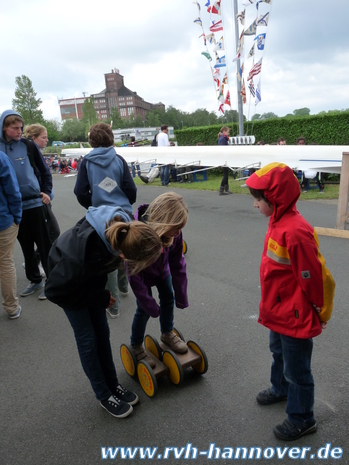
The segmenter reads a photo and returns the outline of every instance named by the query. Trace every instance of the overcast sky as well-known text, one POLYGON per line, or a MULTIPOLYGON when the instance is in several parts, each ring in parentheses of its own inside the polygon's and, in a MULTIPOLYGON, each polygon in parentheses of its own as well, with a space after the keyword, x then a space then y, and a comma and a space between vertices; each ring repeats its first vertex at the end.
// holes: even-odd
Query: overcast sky
MULTIPOLYGON (((104 89, 104 74, 116 67, 124 77, 124 85, 151 103, 162 102, 188 113, 200 108, 218 112, 218 103, 208 60, 200 53, 205 51, 200 27, 193 22, 198 16, 198 9, 192 0, 153 0, 149 3, 142 0, 106 0, 99 2, 88 0, 62 0, 55 2, 44 0, 19 0, 15 2, 2 2, 0 13, 1 33, 0 112, 11 108, 15 87, 15 76, 25 75, 29 77, 37 94, 43 101, 42 108, 45 118, 61 120, 57 98, 81 97, 83 92, 96 93, 104 89)), ((258 28, 257 33, 267 32, 261 77, 262 100, 255 108, 254 101, 244 106, 244 114, 250 117, 255 113, 273 112, 281 116, 307 106, 313 114, 326 110, 349 108, 349 61, 348 38, 349 0, 272 0, 272 5, 261 4, 261 12, 271 11, 268 28, 258 28)), ((235 66, 231 60, 236 54, 232 20, 232 0, 222 0, 225 42, 232 109, 237 109, 235 66)), ((209 33, 210 19, 205 7, 206 0, 198 0, 201 7, 201 17, 205 33, 209 33)), ((246 9, 246 29, 257 13, 254 5, 246 9)), ((245 56, 253 38, 245 37, 245 56)), ((245 71, 251 67, 253 59, 245 60, 245 71)), ((242 10, 242 0, 238 0, 239 10, 242 10)), ((218 31, 215 38, 222 36, 218 31)), ((214 19, 221 19, 215 14, 214 19)))

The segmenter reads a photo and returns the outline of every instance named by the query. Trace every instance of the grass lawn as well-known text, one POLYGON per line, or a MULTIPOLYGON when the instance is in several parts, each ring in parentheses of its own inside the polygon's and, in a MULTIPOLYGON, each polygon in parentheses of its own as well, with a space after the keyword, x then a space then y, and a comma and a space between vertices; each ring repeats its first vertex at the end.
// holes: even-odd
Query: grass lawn
MULTIPOLYGON (((188 184, 186 183, 171 182, 171 187, 193 190, 218 191, 222 179, 222 175, 217 175, 207 172, 207 181, 193 182, 188 184)), ((339 184, 325 184, 324 193, 320 194, 316 184, 311 184, 311 186, 316 186, 316 189, 312 189, 305 193, 301 193, 300 199, 306 200, 319 199, 338 199, 339 189, 339 184)), ((247 187, 241 187, 246 182, 243 180, 237 181, 229 177, 229 190, 236 194, 250 195, 247 187)), ((160 176, 148 186, 154 186, 161 187, 160 176)), ((145 185, 137 176, 134 180, 136 185, 145 185)))

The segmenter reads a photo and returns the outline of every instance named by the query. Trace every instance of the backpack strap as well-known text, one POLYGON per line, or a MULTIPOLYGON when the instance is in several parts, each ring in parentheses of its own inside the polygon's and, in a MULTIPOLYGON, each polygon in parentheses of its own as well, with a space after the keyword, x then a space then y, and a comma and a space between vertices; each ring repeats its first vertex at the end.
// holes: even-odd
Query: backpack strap
POLYGON ((30 163, 33 168, 35 176, 37 177, 40 185, 41 187, 41 177, 40 172, 35 162, 35 155, 36 151, 35 144, 33 140, 29 138, 25 138, 24 140, 26 144, 27 148, 27 153, 30 163))

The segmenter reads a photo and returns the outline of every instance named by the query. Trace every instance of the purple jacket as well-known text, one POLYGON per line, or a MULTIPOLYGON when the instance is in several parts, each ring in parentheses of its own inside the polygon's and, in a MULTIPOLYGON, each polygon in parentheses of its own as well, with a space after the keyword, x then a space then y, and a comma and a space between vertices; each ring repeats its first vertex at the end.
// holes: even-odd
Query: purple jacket
MULTIPOLYGON (((175 298, 176 307, 181 309, 189 307, 187 289, 188 280, 187 277, 185 259, 183 253, 183 238, 181 232, 178 236, 174 238, 173 243, 170 247, 163 248, 162 254, 153 264, 142 271, 138 275, 129 276, 129 281, 132 289, 142 309, 152 317, 159 317, 159 307, 155 299, 149 295, 148 288, 155 286, 167 279, 171 274, 175 298)), ((144 204, 137 208, 135 215, 136 220, 144 221, 142 215, 145 211, 148 205, 144 204)))

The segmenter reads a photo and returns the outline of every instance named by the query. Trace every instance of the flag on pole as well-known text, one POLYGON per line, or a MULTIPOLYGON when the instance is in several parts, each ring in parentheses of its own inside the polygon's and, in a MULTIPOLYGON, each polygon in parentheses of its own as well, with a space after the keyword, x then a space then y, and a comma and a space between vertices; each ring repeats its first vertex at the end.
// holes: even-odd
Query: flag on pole
POLYGON ((217 59, 216 64, 215 63, 214 68, 218 68, 225 67, 226 65, 226 60, 225 55, 217 59))
POLYGON ((212 33, 205 36, 206 40, 211 44, 214 43, 216 43, 214 34, 212 33))
POLYGON ((230 94, 229 89, 226 95, 226 97, 224 103, 226 105, 232 106, 231 105, 230 98, 230 94))
POLYGON ((257 26, 266 26, 268 25, 269 17, 269 12, 263 15, 260 15, 257 19, 257 26))
POLYGON ((257 75, 261 72, 262 60, 264 58, 261 58, 251 69, 248 76, 247 80, 248 80, 252 79, 255 75, 257 75))
POLYGON ((201 26, 202 28, 202 22, 199 16, 198 18, 193 21, 195 23, 201 26))
POLYGON ((220 74, 220 68, 214 68, 213 72, 213 76, 219 76, 220 74))
POLYGON ((206 57, 209 61, 212 61, 212 59, 211 55, 207 52, 202 52, 201 54, 206 57))
POLYGON ((212 5, 211 12, 212 14, 216 14, 220 15, 221 14, 221 10, 220 5, 221 1, 216 1, 213 6, 212 5))
POLYGON ((233 58, 232 62, 234 62, 240 59, 242 55, 242 53, 240 52, 238 52, 235 58, 233 58))
POLYGON ((216 22, 212 24, 212 26, 208 29, 212 32, 218 32, 223 30, 223 25, 222 20, 220 20, 216 22))
POLYGON ((224 103, 221 103, 218 109, 218 111, 221 111, 223 115, 224 113, 224 103))
POLYGON ((261 81, 260 78, 256 88, 256 92, 255 105, 257 105, 261 100, 261 91, 260 87, 261 85, 261 81))
POLYGON ((241 86, 241 88, 240 95, 242 96, 242 100, 245 105, 246 101, 246 93, 245 82, 243 78, 242 88, 241 86))
POLYGON ((254 42, 253 45, 250 50, 247 56, 247 59, 254 56, 254 52, 255 44, 254 42))
POLYGON ((244 35, 248 36, 251 35, 255 35, 256 33, 257 24, 257 20, 254 20, 254 21, 248 28, 244 33, 244 35))
POLYGON ((244 29, 241 34, 238 42, 237 53, 242 51, 244 46, 244 29))
POLYGON ((254 40, 257 41, 257 46, 258 50, 264 50, 265 43, 266 33, 262 33, 264 34, 258 34, 260 35, 256 36, 254 40))
POLYGON ((220 81, 218 77, 213 77, 214 81, 215 82, 217 86, 217 90, 219 89, 220 85, 220 81))
POLYGON ((248 86, 251 94, 254 98, 256 94, 255 95, 255 91, 253 79, 251 79, 248 86))
POLYGON ((213 49, 214 51, 223 50, 224 50, 224 42, 223 35, 216 44, 214 48, 213 49))
POLYGON ((244 25, 245 23, 245 10, 242 11, 236 15, 237 20, 240 20, 241 25, 244 25))
POLYGON ((206 9, 207 7, 207 12, 211 13, 210 12, 211 10, 210 1, 211 0, 208 0, 206 4, 205 5, 206 9))
POLYGON ((242 79, 242 77, 244 64, 242 62, 242 64, 237 74, 237 77, 239 81, 240 83, 242 79))
POLYGON ((193 3, 197 5, 199 12, 200 15, 201 9, 200 4, 199 4, 197 0, 193 1, 193 3))
POLYGON ((241 3, 245 6, 249 6, 255 3, 257 1, 255 0, 245 0, 241 3))

